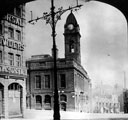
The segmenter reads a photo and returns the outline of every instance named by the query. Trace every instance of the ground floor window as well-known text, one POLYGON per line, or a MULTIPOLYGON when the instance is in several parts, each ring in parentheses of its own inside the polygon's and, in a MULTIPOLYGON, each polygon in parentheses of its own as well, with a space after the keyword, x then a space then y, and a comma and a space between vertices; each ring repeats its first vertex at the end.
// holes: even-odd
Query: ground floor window
POLYGON ((63 94, 61 95, 60 96, 60 104, 61 106, 60 105, 61 110, 66 111, 67 100, 67 96, 63 94))
POLYGON ((45 103, 45 108, 46 110, 50 110, 51 108, 51 96, 49 95, 45 95, 44 101, 45 103))
POLYGON ((42 97, 39 95, 37 95, 36 98, 36 109, 42 109, 42 97))

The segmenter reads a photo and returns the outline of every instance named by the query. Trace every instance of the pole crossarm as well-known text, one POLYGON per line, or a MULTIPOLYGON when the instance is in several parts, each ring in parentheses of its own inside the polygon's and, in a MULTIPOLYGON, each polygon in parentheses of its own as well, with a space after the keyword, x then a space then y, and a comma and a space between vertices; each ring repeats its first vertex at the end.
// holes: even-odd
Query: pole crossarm
MULTIPOLYGON (((56 26, 58 20, 61 20, 61 15, 67 11, 71 10, 75 10, 76 11, 80 9, 83 5, 77 5, 72 7, 68 6, 70 7, 66 9, 63 9, 63 7, 58 8, 58 12, 57 10, 54 14, 54 25, 56 26)), ((52 17, 52 13, 50 12, 51 13, 45 12, 44 12, 42 17, 38 17, 34 19, 29 20, 28 23, 34 24, 34 22, 36 22, 41 19, 42 19, 46 20, 46 24, 50 23, 48 24, 52 25, 50 26, 53 27, 52 19, 51 15, 52 17)))

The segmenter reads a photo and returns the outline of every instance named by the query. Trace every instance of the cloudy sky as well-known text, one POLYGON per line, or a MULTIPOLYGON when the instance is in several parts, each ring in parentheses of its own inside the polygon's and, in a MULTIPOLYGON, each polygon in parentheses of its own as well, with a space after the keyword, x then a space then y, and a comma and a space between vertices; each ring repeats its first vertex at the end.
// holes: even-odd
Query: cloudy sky
MULTIPOLYGON (((117 9, 109 5, 99 2, 93 1, 85 3, 84 0, 79 0, 79 4, 83 4, 82 8, 76 12, 74 14, 80 27, 81 39, 81 48, 82 64, 85 69, 88 73, 91 80, 92 80, 93 86, 102 82, 104 84, 114 85, 115 84, 124 85, 124 78, 128 79, 127 78, 127 74, 128 64, 127 62, 128 56, 127 27, 126 20, 122 13, 117 9)), ((34 24, 36 25, 26 24, 26 58, 30 58, 31 56, 37 54, 51 54, 52 43, 52 39, 51 35, 52 31, 50 25, 46 25, 45 20, 40 20, 34 24)), ((43 15, 43 12, 50 12, 51 0, 36 0, 38 1, 27 3, 26 6, 26 15, 27 21, 31 19, 30 11, 33 11, 33 18, 40 17, 43 15)), ((57 34, 56 39, 56 43, 59 50, 59 57, 64 57, 64 35, 63 37, 64 29, 64 25, 67 17, 70 11, 68 11, 61 16, 61 20, 57 22, 56 29, 57 34)), ((56 10, 60 7, 66 8, 76 5, 76 0, 54 0, 55 4, 56 10)))

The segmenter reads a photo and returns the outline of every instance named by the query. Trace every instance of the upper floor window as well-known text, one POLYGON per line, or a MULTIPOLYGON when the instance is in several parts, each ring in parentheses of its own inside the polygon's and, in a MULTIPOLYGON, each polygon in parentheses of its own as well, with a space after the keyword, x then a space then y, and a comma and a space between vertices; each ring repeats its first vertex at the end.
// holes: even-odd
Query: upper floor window
POLYGON ((16 30, 16 40, 20 40, 19 41, 21 40, 21 32, 18 30, 16 30))
POLYGON ((50 88, 50 75, 45 75, 45 88, 50 88))
POLYGON ((66 79, 65 74, 61 74, 60 77, 60 87, 62 88, 66 88, 66 79))
POLYGON ((8 55, 9 65, 12 65, 10 66, 14 65, 14 57, 13 53, 8 53, 8 55))
POLYGON ((21 17, 21 10, 20 6, 17 6, 15 9, 15 15, 21 17))
POLYGON ((9 38, 14 38, 14 29, 10 27, 8 29, 8 34, 9 38))
POLYGON ((2 51, 0 51, 0 63, 2 63, 2 51))
POLYGON ((0 24, 0 35, 2 35, 2 24, 0 24))
POLYGON ((35 87, 38 89, 42 88, 41 87, 41 76, 40 75, 36 75, 35 78, 35 87))
POLYGON ((17 54, 16 57, 16 66, 21 66, 21 56, 17 54))
POLYGON ((75 51, 74 45, 74 41, 71 41, 69 47, 69 51, 72 53, 76 52, 75 51))

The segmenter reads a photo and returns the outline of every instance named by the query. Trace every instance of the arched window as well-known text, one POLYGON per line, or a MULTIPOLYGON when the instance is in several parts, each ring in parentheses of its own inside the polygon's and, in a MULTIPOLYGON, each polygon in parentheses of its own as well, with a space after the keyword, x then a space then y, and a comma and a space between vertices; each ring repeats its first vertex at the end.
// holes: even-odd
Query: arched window
POLYGON ((47 103, 51 104, 51 96, 49 95, 45 95, 45 99, 44 102, 47 103))
POLYGON ((20 84, 16 83, 13 83, 9 85, 8 88, 10 90, 16 90, 20 91, 22 87, 21 88, 20 84))
POLYGON ((36 98, 36 109, 42 109, 42 97, 39 95, 37 95, 36 98))
POLYGON ((60 96, 60 101, 68 102, 67 101, 67 96, 63 94, 61 95, 60 96))
POLYGON ((42 97, 39 95, 37 95, 36 98, 36 103, 42 103, 42 97))
POLYGON ((76 52, 75 51, 74 45, 74 41, 72 40, 71 39, 69 46, 69 51, 72 53, 76 52))

